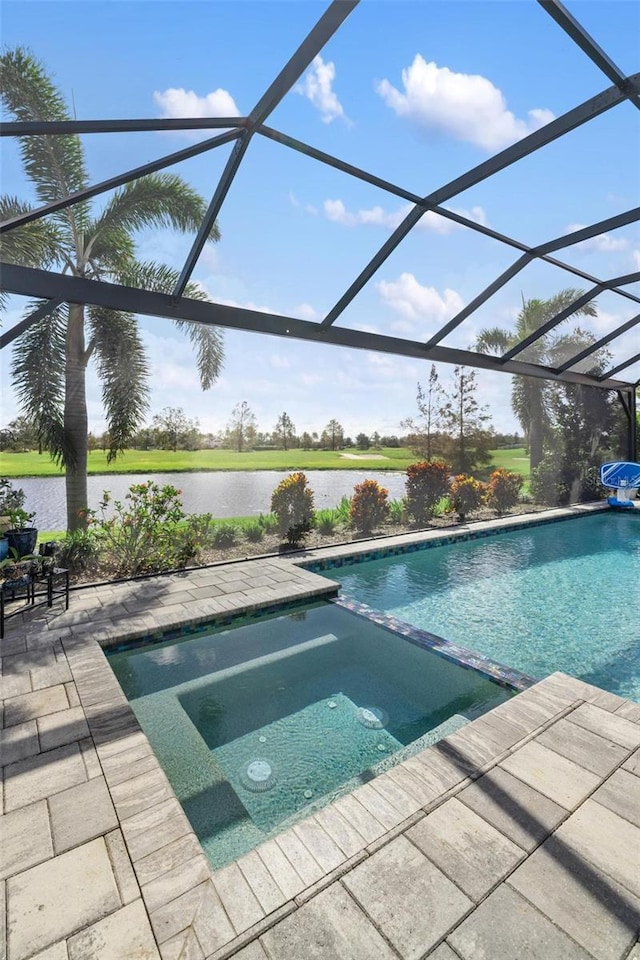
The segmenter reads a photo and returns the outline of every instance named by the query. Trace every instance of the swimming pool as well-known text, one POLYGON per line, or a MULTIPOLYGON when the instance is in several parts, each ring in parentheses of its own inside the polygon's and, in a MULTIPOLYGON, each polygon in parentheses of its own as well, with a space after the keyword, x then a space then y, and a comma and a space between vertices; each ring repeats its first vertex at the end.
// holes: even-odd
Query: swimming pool
POLYGON ((512 691, 329 602, 321 602, 227 627, 205 628, 186 636, 108 652, 110 663, 213 866, 223 865, 401 760, 438 740, 512 696, 512 691))
POLYGON ((343 598, 350 598, 540 679, 558 669, 629 699, 640 700, 640 514, 603 511, 583 517, 520 529, 417 551, 321 571, 323 575, 341 581, 343 598))

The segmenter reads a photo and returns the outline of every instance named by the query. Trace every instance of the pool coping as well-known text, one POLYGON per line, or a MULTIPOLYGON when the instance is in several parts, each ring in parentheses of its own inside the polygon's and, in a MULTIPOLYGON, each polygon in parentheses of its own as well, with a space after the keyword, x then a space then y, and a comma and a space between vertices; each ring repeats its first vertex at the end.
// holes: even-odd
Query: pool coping
MULTIPOLYGON (((345 821, 345 805, 340 800, 286 831, 291 852, 310 861, 321 874, 271 911, 264 906, 264 862, 255 850, 224 868, 213 871, 101 648, 120 639, 171 624, 197 623, 212 615, 232 619, 275 600, 267 585, 261 582, 251 591, 226 593, 229 603, 198 600, 196 615, 185 621, 172 603, 158 613, 139 616, 131 630, 112 625, 97 628, 90 615, 79 618, 73 608, 65 615, 50 612, 21 631, 11 630, 3 643, 3 666, 12 659, 41 664, 43 653, 53 653, 57 671, 71 671, 65 689, 70 709, 52 715, 63 722, 68 712, 80 709, 88 727, 88 738, 70 737, 83 756, 94 756, 96 762, 85 761, 88 780, 103 777, 117 815, 122 874, 122 855, 127 859, 138 899, 144 903, 163 960, 184 955, 204 937, 203 928, 215 917, 217 945, 205 956, 223 960, 279 922, 492 767, 566 713, 571 704, 589 700, 612 712, 629 708, 626 701, 560 674, 553 675, 414 758, 408 759, 347 796, 373 815, 372 808, 385 820, 383 834, 354 848, 336 833, 335 823, 345 821), (426 765, 429 783, 439 785, 435 795, 406 816, 409 786, 426 765), (444 759, 452 749, 466 756, 464 764, 455 768, 454 784, 442 780, 444 759), (159 876, 151 876, 149 862, 164 857, 159 876), (168 823, 176 840, 167 844, 168 823), (341 861, 331 866, 338 849, 341 861)), ((264 564, 285 575, 276 592, 284 599, 311 599, 334 594, 338 586, 284 558, 267 561, 248 561, 259 581, 266 576, 264 564)), ((120 589, 103 590, 98 602, 107 607, 118 604, 120 589)), ((28 759, 5 766, 5 784, 19 772, 28 759)), ((49 689, 48 683, 36 685, 36 666, 29 667, 30 690, 49 689)), ((204 574, 215 579, 230 571, 223 565, 204 574)), ((5 705, 30 695, 26 692, 11 696, 11 688, 5 705)), ((177 594, 184 585, 179 578, 170 578, 177 594)), ((560 515, 575 516, 574 509, 560 515)), ((84 611, 91 606, 86 595, 84 611)))

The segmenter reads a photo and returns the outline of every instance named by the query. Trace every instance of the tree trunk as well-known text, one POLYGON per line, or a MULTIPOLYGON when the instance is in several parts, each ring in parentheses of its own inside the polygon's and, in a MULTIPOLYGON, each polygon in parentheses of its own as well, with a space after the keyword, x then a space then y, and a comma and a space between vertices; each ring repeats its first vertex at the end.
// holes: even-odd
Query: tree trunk
POLYGON ((538 466, 543 458, 543 437, 542 424, 538 415, 532 418, 529 427, 529 443, 530 465, 531 470, 538 466))
POLYGON ((84 342, 84 306, 70 304, 67 329, 64 416, 64 437, 66 478, 67 528, 70 532, 86 528, 86 518, 82 512, 88 507, 87 480, 88 425, 86 401, 86 386, 85 382, 86 366, 84 342))

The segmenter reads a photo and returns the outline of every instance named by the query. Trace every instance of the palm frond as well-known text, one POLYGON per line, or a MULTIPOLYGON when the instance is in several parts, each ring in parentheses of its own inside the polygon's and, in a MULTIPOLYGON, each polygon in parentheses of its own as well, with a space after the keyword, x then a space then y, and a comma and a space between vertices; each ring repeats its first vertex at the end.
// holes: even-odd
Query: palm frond
MULTIPOLYGON (((49 219, 44 218, 4 233, 0 239, 0 255, 3 261, 31 267, 46 267, 60 260, 60 250, 62 239, 59 229, 49 219)), ((0 220, 5 221, 29 212, 30 206, 11 196, 0 196, 0 220)))
POLYGON ((507 331, 501 328, 496 327, 487 329, 481 331, 477 338, 475 345, 475 349, 481 353, 500 356, 508 349, 512 342, 512 335, 507 331))
MULTIPOLYGON (((202 389, 209 389, 218 377, 222 368, 224 357, 223 333, 216 327, 182 320, 175 320, 176 326, 186 333, 196 350, 196 360, 202 389)), ((179 277, 178 271, 162 264, 135 261, 121 278, 122 282, 147 290, 163 293, 170 293, 179 277)), ((188 283, 185 289, 185 297, 209 302, 210 298, 197 283, 188 283)))
MULTIPOLYGON (((43 64, 23 47, 6 50, 0 57, 0 85, 2 101, 9 113, 19 121, 50 121, 71 119, 65 101, 48 75, 43 64)), ((78 136, 33 136, 20 138, 20 149, 27 176, 34 183, 37 195, 45 204, 85 188, 87 183, 82 146, 78 136)), ((76 205, 53 215, 57 221, 71 227, 75 236, 83 227, 87 211, 86 205, 76 205)))
MULTIPOLYGON (((151 227, 172 227, 184 232, 197 232, 204 218, 207 208, 204 199, 180 177, 174 174, 162 173, 151 175, 129 183, 116 190, 100 217, 89 226, 88 235, 92 240, 89 245, 92 256, 97 250, 106 247, 110 233, 115 230, 133 231, 151 227)), ((221 237, 215 222, 209 235, 209 240, 217 240, 221 237)))
POLYGON ((133 315, 90 305, 87 310, 92 349, 102 386, 102 394, 110 438, 109 462, 125 449, 144 418, 149 406, 148 397, 148 368, 136 321, 133 315))
MULTIPOLYGON (((16 340, 12 358, 11 376, 21 410, 36 426, 39 439, 57 463, 65 462, 69 451, 65 450, 63 423, 64 386, 65 372, 65 344, 68 306, 62 305, 49 315, 31 326, 16 340)), ((29 304, 29 314, 46 302, 41 300, 29 304)))

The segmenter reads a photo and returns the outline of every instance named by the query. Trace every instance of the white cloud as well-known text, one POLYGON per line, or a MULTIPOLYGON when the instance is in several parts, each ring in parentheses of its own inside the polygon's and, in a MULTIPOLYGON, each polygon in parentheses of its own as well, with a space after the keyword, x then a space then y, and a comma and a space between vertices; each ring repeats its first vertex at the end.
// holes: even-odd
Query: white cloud
POLYGON ((163 92, 155 91, 153 95, 156 102, 163 111, 162 117, 177 119, 181 118, 230 117, 239 116, 240 112, 231 94, 226 90, 219 88, 203 96, 198 95, 192 90, 188 91, 183 88, 169 88, 163 92))
POLYGON ((440 67, 434 62, 427 62, 420 54, 416 54, 413 63, 402 71, 403 93, 385 79, 376 84, 376 91, 390 108, 397 114, 423 126, 449 134, 459 140, 470 142, 488 151, 501 149, 543 126, 555 118, 550 110, 537 108, 529 110, 527 120, 519 119, 509 110, 503 93, 489 80, 482 76, 454 72, 447 67, 440 67))
MULTIPOLYGON (((604 233, 573 245, 577 249, 592 252, 616 252, 627 249, 629 245, 628 240, 622 237, 617 238, 608 233, 604 233)), ((587 225, 579 224, 571 224, 566 229, 568 234, 582 229, 587 225)))
POLYGON ((279 354, 275 354, 270 356, 269 360, 271 365, 275 369, 288 369, 291 367, 291 363, 289 359, 285 356, 279 354))
MULTIPOLYGON (((452 318, 463 308, 464 302, 457 292, 449 288, 445 289, 442 295, 433 287, 421 285, 413 274, 405 272, 395 282, 381 281, 376 284, 376 289, 385 303, 410 321, 432 321, 440 325, 452 318)), ((404 328, 401 332, 411 332, 404 328)))
POLYGON ((332 61, 325 63, 321 56, 317 55, 312 62, 311 67, 301 82, 294 87, 294 91, 306 97, 320 112, 323 122, 328 124, 337 118, 348 119, 340 102, 332 87, 336 74, 335 65, 332 61))
MULTIPOLYGON (((350 227, 358 225, 370 225, 381 226, 393 231, 403 221, 412 208, 412 204, 406 204, 394 211, 386 211, 380 206, 362 209, 353 212, 348 210, 341 199, 326 199, 323 204, 323 209, 327 219, 350 227)), ((443 235, 448 234, 461 226, 455 222, 432 211, 428 211, 419 221, 416 228, 428 230, 443 235)), ((470 210, 450 208, 455 212, 479 224, 486 225, 487 221, 486 213, 482 207, 476 206, 470 210)))
POLYGON ((640 249, 636 249, 638 250, 633 250, 631 254, 632 262, 636 270, 640 270, 640 249))
POLYGON ((321 319, 322 316, 314 307, 307 303, 303 303, 294 308, 293 312, 293 316, 298 317, 304 320, 315 322, 321 319))

